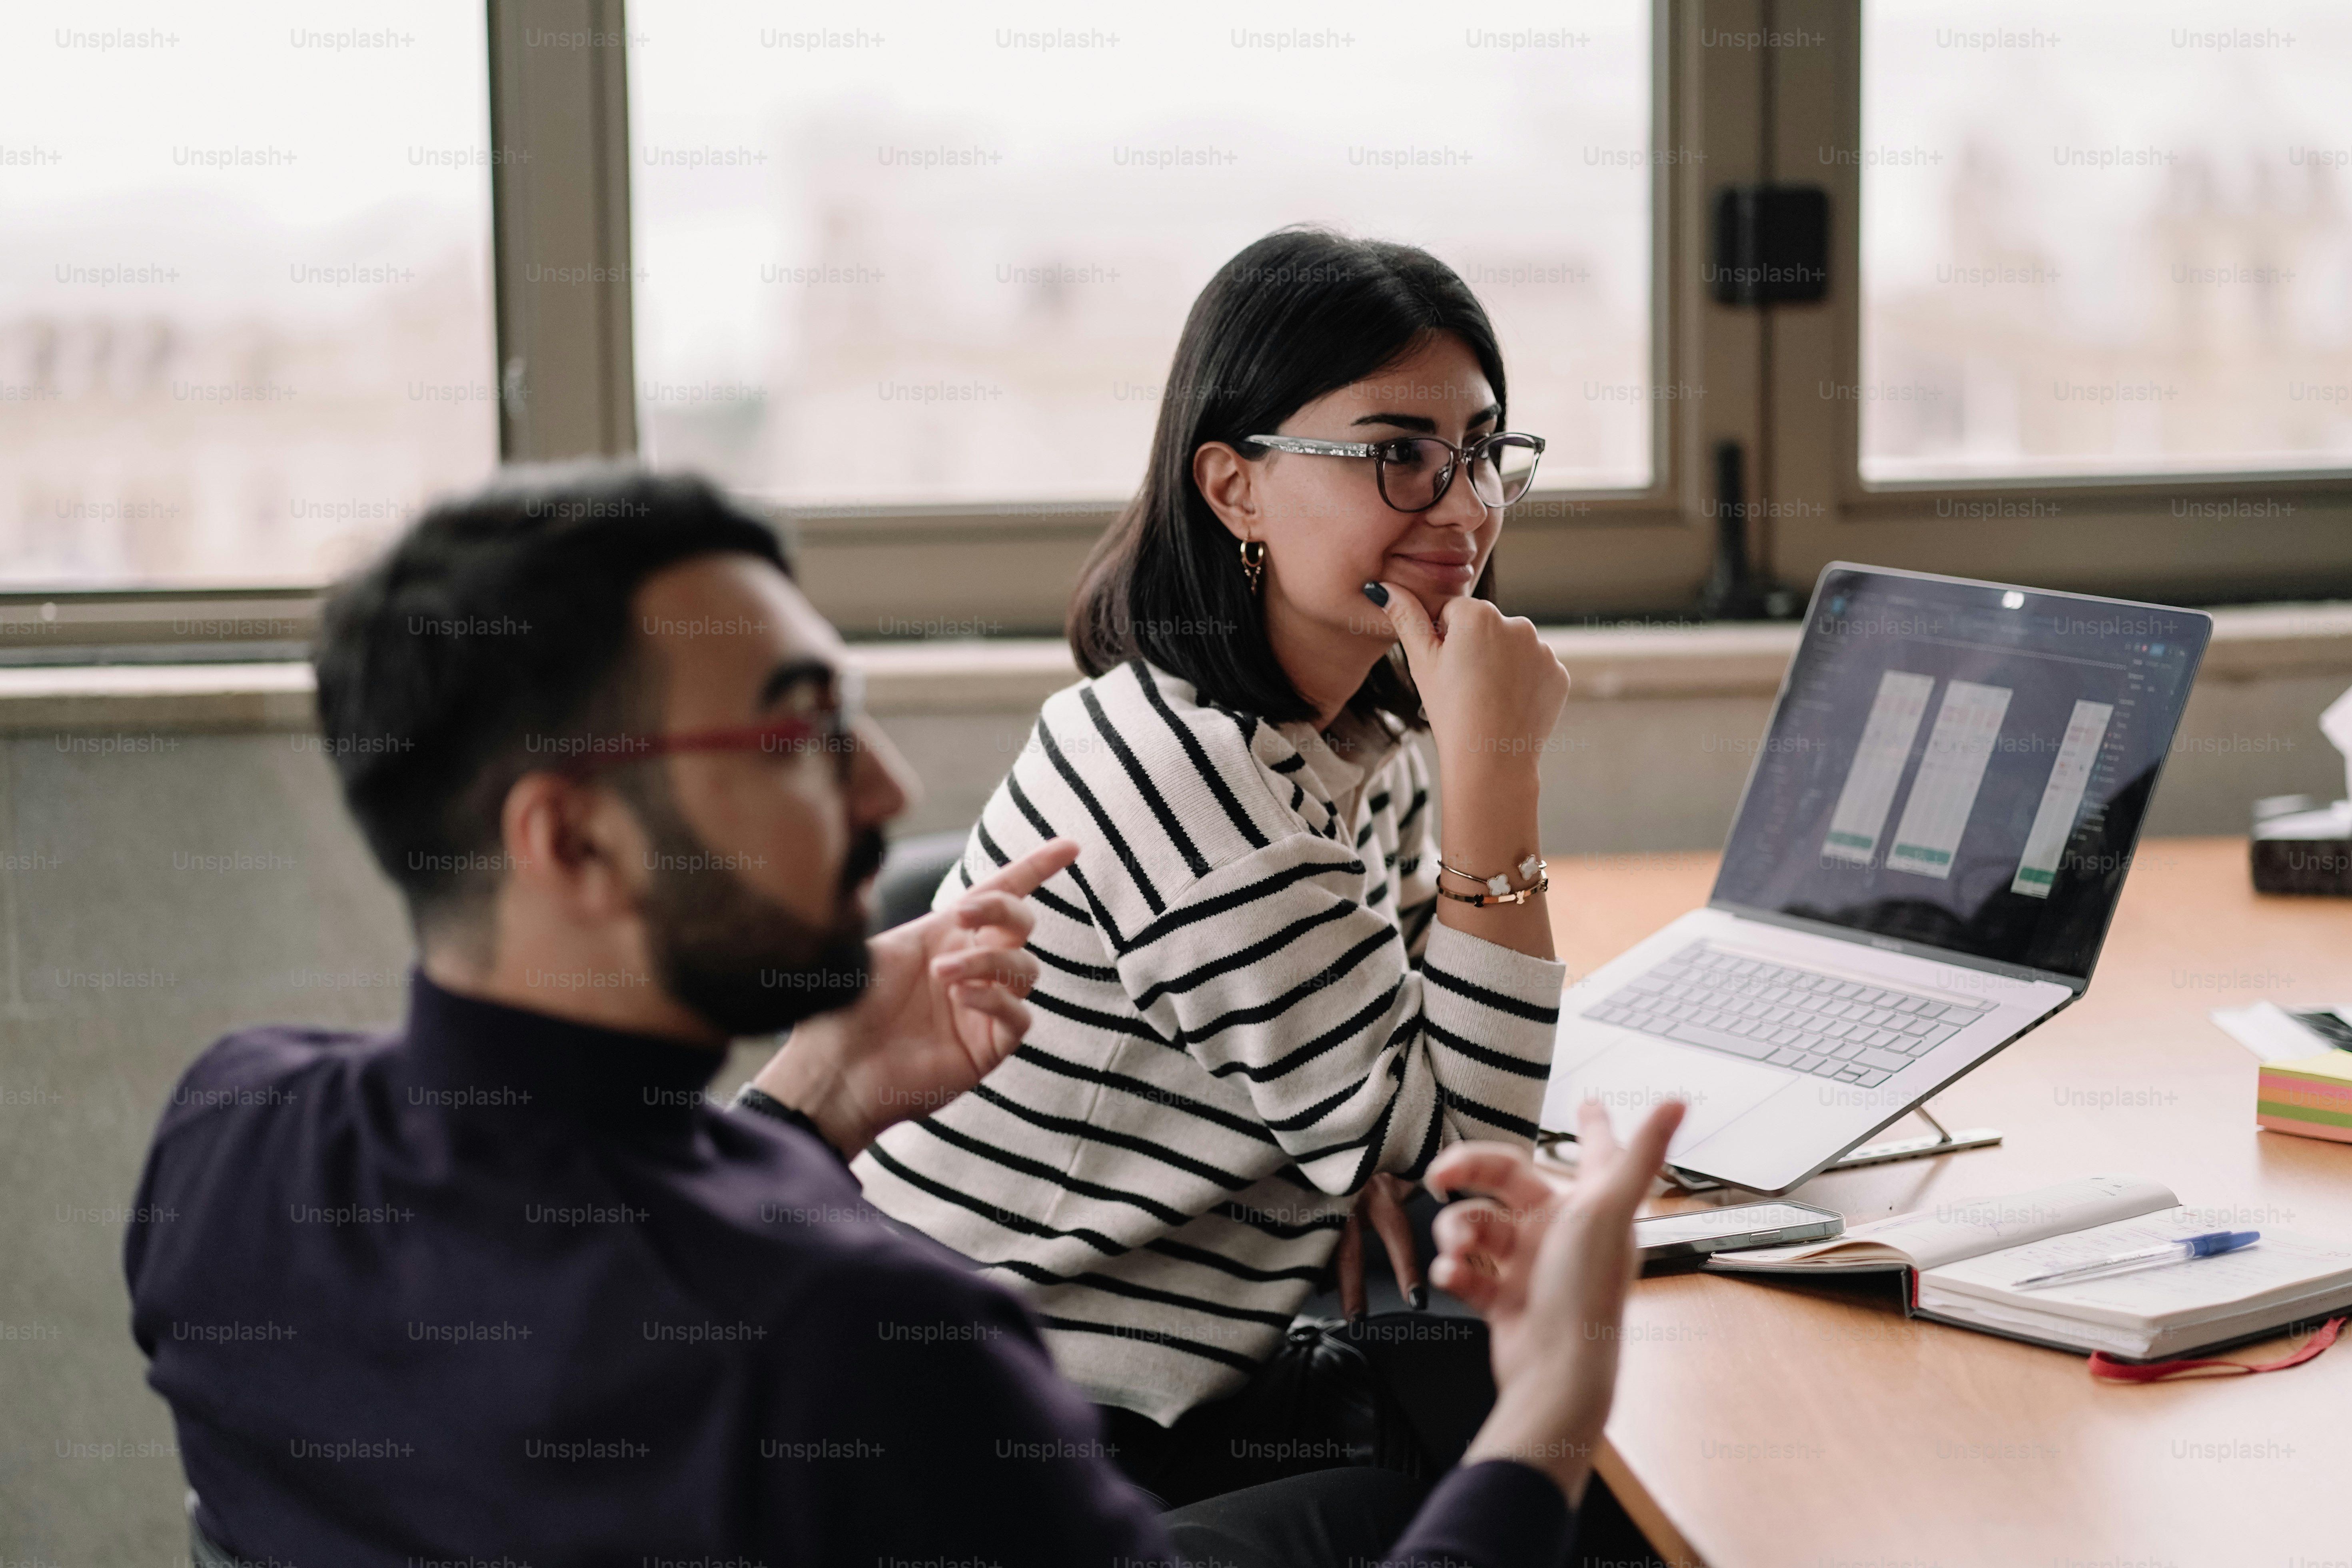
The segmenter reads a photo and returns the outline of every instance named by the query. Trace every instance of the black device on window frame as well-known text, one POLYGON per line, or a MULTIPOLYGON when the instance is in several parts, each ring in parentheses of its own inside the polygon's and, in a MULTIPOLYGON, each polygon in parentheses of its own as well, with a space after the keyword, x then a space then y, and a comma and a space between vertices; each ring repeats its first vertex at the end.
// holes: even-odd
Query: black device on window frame
POLYGON ((1643 1264, 1706 1256, 1717 1251, 1790 1245, 1832 1238, 1843 1233, 1843 1216, 1834 1212, 1802 1204, 1777 1200, 1722 1207, 1700 1208, 1634 1220, 1634 1237, 1643 1264))

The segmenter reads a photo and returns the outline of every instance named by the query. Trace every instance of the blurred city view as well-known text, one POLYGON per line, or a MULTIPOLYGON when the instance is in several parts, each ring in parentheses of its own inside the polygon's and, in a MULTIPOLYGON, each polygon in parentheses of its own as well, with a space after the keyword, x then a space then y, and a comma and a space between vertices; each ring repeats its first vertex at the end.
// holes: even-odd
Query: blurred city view
POLYGON ((1496 318, 1510 373, 1508 424, 1549 437, 1546 487, 1640 487, 1650 469, 1648 6, 1633 2, 1482 9, 1471 24, 1395 5, 1323 15, 1244 5, 1063 8, 1022 25, 950 4, 882 5, 839 31, 791 32, 757 4, 650 2, 633 6, 632 117, 641 433, 656 461, 703 465, 741 489, 783 504, 1098 502, 1125 497, 1139 479, 1184 312, 1219 263, 1271 229, 1305 221, 1427 246, 1467 278, 1496 318))
POLYGON ((2352 163, 2352 9, 2321 5, 1983 5, 1873 0, 1864 12, 1864 132, 1863 171, 1864 367, 1859 384, 1819 391, 1860 401, 1863 477, 1881 480, 2339 468, 2352 458, 2352 213, 2347 213, 2347 164, 2352 163))
POLYGON ((89 303, 22 310, 0 321, 0 386, 7 389, 0 450, 0 579, 29 584, 224 583, 278 585, 320 582, 352 565, 433 495, 485 476, 497 458, 484 247, 421 214, 394 208, 317 230, 273 225, 258 214, 176 197, 144 202, 135 218, 44 237, 49 254, 85 254, 93 259, 58 264, 66 290, 89 273, 89 303), (166 291, 193 277, 236 275, 259 263, 256 251, 278 258, 276 287, 289 296, 322 295, 338 308, 298 314, 258 294, 247 309, 178 310, 166 291))
MULTIPOLYGON (((1545 490, 1643 486, 1659 410, 1706 388, 1653 384, 1651 184, 1660 162, 1696 154, 1651 143, 1649 7, 1633 0, 1502 7, 1465 22, 1389 5, 1312 18, 1244 5, 990 9, 899 0, 828 23, 751 0, 642 0, 629 9, 635 364, 643 451, 783 506, 1074 507, 1119 500, 1136 485, 1183 313, 1220 261, 1274 227, 1308 221, 1428 246, 1470 280, 1496 317, 1511 375, 1509 424, 1548 437, 1545 490)), ((476 481, 497 461, 486 53, 479 6, 429 0, 390 13, 269 0, 208 16, 128 0, 64 24, 50 8, 0 19, 0 588, 312 584, 347 568, 436 494, 476 481)), ((2339 468, 2352 460, 2351 9, 2273 1, 2234 8, 1871 0, 1865 11, 1863 143, 1818 154, 1862 168, 1862 354, 1857 382, 1816 390, 1859 405, 1862 476, 1877 482, 2339 468)))
POLYGON ((0 588, 318 584, 358 562, 431 497, 484 478, 497 461, 485 31, 478 4, 423 0, 395 9, 254 0, 207 12, 153 3, 16 8, 0 23, 0 588))

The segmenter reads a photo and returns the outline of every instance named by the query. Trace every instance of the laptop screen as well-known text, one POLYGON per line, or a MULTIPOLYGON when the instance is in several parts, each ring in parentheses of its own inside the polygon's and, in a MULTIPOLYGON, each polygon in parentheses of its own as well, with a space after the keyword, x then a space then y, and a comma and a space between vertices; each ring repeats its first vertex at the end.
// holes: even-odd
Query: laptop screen
POLYGON ((1750 775, 1714 893, 1717 904, 1831 925, 2086 981, 2092 968, 2210 627, 2201 612, 1832 564, 1818 584, 1803 638, 1750 775))

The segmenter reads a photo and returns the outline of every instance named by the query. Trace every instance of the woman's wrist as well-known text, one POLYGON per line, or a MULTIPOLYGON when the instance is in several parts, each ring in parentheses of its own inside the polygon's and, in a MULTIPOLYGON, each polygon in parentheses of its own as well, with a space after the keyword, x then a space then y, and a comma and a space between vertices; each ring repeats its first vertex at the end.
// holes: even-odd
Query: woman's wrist
POLYGON ((1508 875, 1514 887, 1525 880, 1517 869, 1529 855, 1539 857, 1538 801, 1532 789, 1517 797, 1448 790, 1444 794, 1439 826, 1439 847, 1444 865, 1460 868, 1483 879, 1500 873, 1508 875))
POLYGON ((1532 780, 1537 774, 1541 748, 1537 742, 1486 732, 1465 733, 1456 732, 1433 733, 1430 752, 1442 776, 1454 773, 1468 778, 1504 780, 1522 777, 1532 780))
POLYGON ((1479 803, 1482 812, 1496 809, 1524 809, 1531 813, 1540 794, 1540 773, 1534 755, 1514 755, 1502 752, 1466 752, 1457 750, 1450 753, 1440 751, 1434 760, 1441 796, 1449 803, 1456 799, 1479 803))

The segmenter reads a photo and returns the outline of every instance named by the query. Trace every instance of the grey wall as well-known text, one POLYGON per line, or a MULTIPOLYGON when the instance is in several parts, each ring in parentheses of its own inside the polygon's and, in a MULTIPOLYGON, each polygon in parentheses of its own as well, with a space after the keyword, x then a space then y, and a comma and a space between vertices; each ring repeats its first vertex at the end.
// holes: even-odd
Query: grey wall
MULTIPOLYGON (((347 822, 326 763, 295 734, 72 734, 0 740, 0 1563, 66 1568, 185 1564, 184 1484, 165 1406, 144 1387, 144 1363, 130 1338, 121 1260, 123 1224, 151 1131, 185 1064, 212 1039, 238 1026, 274 1019, 372 1027, 399 1019, 411 947, 398 900, 347 822)), ((728 1089, 754 1065, 746 1050, 721 1077, 728 1089)))
POLYGON ((148 1135, 180 1070, 204 1043, 240 1023, 286 1016, 353 1024, 396 1016, 406 942, 394 901, 344 822, 325 763, 288 734, 14 737, 0 748, 1 915, 5 915, 5 988, 0 1012, 0 1321, 12 1326, 0 1352, 0 1558, 71 1563, 163 1563, 186 1548, 178 1504, 184 1487, 163 1406, 142 1385, 143 1363, 130 1342, 121 1270, 121 1208, 131 1198, 148 1135), (60 749, 94 745, 146 748, 110 752, 60 749))
MULTIPOLYGON (((0 936, 6 967, 0 1000, 0 1561, 107 1567, 184 1561, 179 1469, 163 1406, 143 1387, 143 1363, 127 1336, 119 1210, 131 1196, 148 1133, 185 1062, 227 1028, 272 1018, 364 1026, 395 1019, 409 946, 395 900, 344 821, 327 767, 298 734, 256 731, 222 734, 20 734, 0 741, 0 936)), ((1572 700, 1545 760, 1545 847, 1555 853, 1717 847, 1769 705, 1762 696, 1572 700)), ((2253 797, 2287 791, 2340 795, 2344 773, 2315 728, 2315 714, 2352 677, 2339 670, 2203 684, 2154 809, 2158 834, 2237 834, 2253 797)), ((1028 715, 1013 710, 956 717, 900 711, 885 721, 929 790, 908 830, 969 824, 1026 735, 1028 715)))
MULTIPOLYGON (((1570 700, 1542 759, 1544 848, 1554 855, 1720 848, 1772 703, 1769 695, 1674 697, 1570 700)), ((2193 694, 2151 813, 2149 833, 2163 837, 2234 835, 2246 832, 2252 802, 2265 795, 2300 792, 2332 800, 2345 795, 2345 767, 2315 727, 2318 711, 2352 684, 2352 668, 2323 673, 2297 672, 2242 679, 2205 677, 2193 694)), ((897 714, 884 722, 922 781, 925 794, 901 822, 906 833, 967 827, 1026 740, 1034 713, 1007 711, 961 715, 897 714)))

